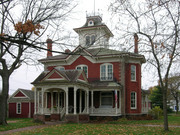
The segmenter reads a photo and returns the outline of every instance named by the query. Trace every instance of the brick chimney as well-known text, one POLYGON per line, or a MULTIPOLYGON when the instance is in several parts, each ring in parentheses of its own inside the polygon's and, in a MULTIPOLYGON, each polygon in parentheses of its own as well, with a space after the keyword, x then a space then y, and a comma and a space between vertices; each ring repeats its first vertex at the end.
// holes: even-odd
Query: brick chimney
POLYGON ((47 39, 46 41, 47 45, 47 57, 51 57, 52 55, 52 40, 51 39, 47 39))
POLYGON ((72 52, 68 49, 66 49, 65 52, 67 54, 72 52))
POLYGON ((134 53, 137 53, 138 55, 138 36, 135 32, 134 37, 134 44, 135 48, 134 49, 134 53))

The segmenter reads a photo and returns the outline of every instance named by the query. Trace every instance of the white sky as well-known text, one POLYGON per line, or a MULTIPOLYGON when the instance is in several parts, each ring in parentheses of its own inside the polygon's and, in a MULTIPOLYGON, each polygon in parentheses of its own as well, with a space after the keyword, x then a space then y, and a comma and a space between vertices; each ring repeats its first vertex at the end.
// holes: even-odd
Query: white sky
MULTIPOLYGON (((10 80, 10 89, 9 93, 10 95, 15 92, 18 88, 29 89, 30 89, 34 86, 30 84, 30 83, 34 81, 39 74, 43 71, 43 66, 28 66, 24 64, 11 75, 10 80)), ((76 8, 73 14, 73 15, 66 24, 68 25, 68 29, 72 31, 73 31, 73 28, 77 28, 83 25, 85 25, 84 24, 86 20, 86 10, 88 14, 89 13, 92 13, 94 10, 94 0, 77 0, 79 1, 79 5, 76 8)), ((111 0, 96 0, 95 3, 95 10, 97 13, 99 9, 99 13, 102 14, 102 18, 104 23, 106 23, 108 27, 112 30, 111 22, 112 23, 110 12, 109 14, 108 9, 108 5, 110 4, 111 0)), ((145 77, 149 75, 148 73, 143 73, 142 76, 142 86, 147 89, 149 86, 153 86, 153 81, 149 83, 149 78, 145 77)), ((46 57, 46 53, 44 51, 44 55, 43 53, 44 57, 46 57)))

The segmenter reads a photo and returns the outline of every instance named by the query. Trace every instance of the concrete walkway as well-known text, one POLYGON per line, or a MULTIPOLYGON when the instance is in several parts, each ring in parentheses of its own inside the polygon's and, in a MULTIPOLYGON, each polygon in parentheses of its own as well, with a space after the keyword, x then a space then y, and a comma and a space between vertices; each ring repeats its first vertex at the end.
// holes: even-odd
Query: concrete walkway
POLYGON ((1 135, 11 134, 17 132, 31 130, 39 128, 49 127, 47 126, 62 124, 66 122, 60 121, 58 122, 46 122, 46 123, 42 125, 34 126, 27 127, 15 129, 6 131, 1 131, 0 134, 1 135))

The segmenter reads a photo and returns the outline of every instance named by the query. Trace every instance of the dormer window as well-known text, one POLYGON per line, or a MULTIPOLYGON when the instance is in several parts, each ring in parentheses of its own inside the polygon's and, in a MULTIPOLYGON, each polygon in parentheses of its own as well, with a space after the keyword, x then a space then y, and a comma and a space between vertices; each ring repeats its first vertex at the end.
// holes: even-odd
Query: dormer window
POLYGON ((88 22, 88 26, 93 26, 94 25, 94 21, 92 20, 91 20, 88 22))
POLYGON ((93 45, 95 43, 96 37, 95 35, 89 35, 91 36, 87 35, 86 38, 86 46, 93 45))
POLYGON ((65 69, 65 68, 61 66, 58 66, 54 68, 60 71, 64 71, 65 69))

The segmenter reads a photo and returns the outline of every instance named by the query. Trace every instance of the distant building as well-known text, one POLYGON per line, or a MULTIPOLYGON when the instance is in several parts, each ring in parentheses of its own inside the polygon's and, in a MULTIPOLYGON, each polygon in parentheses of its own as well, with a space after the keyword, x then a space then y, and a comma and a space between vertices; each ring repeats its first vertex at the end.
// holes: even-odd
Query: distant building
POLYGON ((138 37, 136 33, 134 36, 134 53, 114 50, 110 49, 109 40, 113 35, 107 26, 102 22, 102 18, 99 16, 88 16, 85 25, 79 28, 75 28, 74 30, 79 36, 79 45, 71 52, 68 48, 62 55, 53 56, 51 51, 52 49, 53 41, 50 39, 47 40, 47 48, 48 46, 47 58, 39 60, 44 66, 44 71, 36 78, 32 84, 35 86, 35 119, 46 120, 61 120, 63 116, 68 121, 88 121, 91 116, 110 116, 114 117, 128 115, 140 115, 148 112, 144 107, 150 107, 143 102, 147 102, 147 98, 143 92, 143 99, 141 93, 141 65, 146 62, 145 57, 142 55, 138 54, 138 37))
POLYGON ((8 100, 9 111, 8 111, 9 113, 8 114, 9 118, 33 118, 34 112, 34 91, 31 90, 19 89, 17 91, 13 93, 13 94, 8 100))

